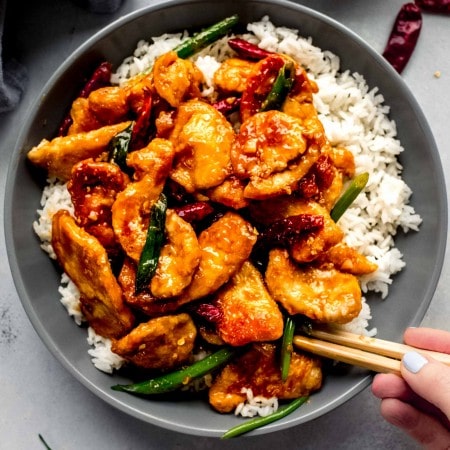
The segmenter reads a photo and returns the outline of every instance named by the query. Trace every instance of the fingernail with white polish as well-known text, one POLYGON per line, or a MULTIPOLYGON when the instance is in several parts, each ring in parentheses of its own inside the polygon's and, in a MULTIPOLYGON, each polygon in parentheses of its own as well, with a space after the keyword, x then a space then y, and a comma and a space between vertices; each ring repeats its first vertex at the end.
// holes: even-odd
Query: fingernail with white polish
POLYGON ((405 353, 402 360, 404 365, 407 370, 413 373, 418 373, 428 362, 428 360, 418 353, 414 351, 409 352, 405 353))

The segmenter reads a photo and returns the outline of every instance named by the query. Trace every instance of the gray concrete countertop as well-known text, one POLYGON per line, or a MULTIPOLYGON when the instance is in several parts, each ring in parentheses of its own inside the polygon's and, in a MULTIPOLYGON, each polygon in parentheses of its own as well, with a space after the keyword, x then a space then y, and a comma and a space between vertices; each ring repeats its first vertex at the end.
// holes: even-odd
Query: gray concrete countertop
MULTIPOLYGON (((384 422, 379 414, 379 402, 372 396, 369 388, 337 409, 309 423, 289 430, 242 440, 223 442, 216 439, 194 437, 163 430, 128 416, 103 402, 75 380, 46 349, 30 324, 17 295, 8 266, 3 234, 3 208, 0 208, 1 243, 0 336, 0 400, 2 413, 0 417, 0 448, 15 450, 44 449, 38 435, 42 435, 53 450, 98 449, 118 450, 127 449, 236 449, 240 448, 255 449, 283 448, 290 449, 411 449, 420 448, 401 432, 384 422)), ((76 4, 82 2, 41 0, 37 2, 7 1, 7 35, 8 49, 28 70, 29 82, 21 103, 14 111, 0 116, 0 192, 3 200, 8 162, 21 125, 30 107, 50 76, 71 52, 97 31, 122 15, 149 4, 152 0, 125 0, 120 10, 110 15, 92 15, 76 4)), ((419 43, 403 76, 422 108, 437 142, 445 172, 450 169, 450 16, 424 14, 424 23, 419 43), (441 77, 434 76, 439 70, 441 77)), ((326 14, 348 26, 381 53, 402 0, 380 0, 373 2, 362 0, 304 0, 299 2, 326 14)), ((427 326, 450 330, 450 303, 447 290, 450 280, 450 262, 448 250, 439 284, 423 322, 427 326)))

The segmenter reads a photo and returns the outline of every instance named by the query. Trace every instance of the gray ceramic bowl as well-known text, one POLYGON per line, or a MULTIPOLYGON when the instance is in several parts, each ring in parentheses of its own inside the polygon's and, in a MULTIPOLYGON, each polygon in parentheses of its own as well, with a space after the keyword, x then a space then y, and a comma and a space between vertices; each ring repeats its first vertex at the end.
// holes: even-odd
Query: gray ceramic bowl
MULTIPOLYGON (((441 165, 433 137, 421 110, 403 81, 380 56, 356 35, 335 21, 307 8, 283 1, 229 0, 225 2, 181 0, 163 2, 123 17, 94 36, 69 57, 51 79, 38 99, 21 132, 9 169, 5 207, 5 223, 7 247, 12 273, 23 305, 36 331, 52 353, 78 380, 99 397, 128 414, 162 427, 195 435, 218 436, 240 421, 232 415, 222 416, 212 411, 205 400, 147 400, 111 390, 111 385, 130 381, 120 375, 110 376, 96 370, 87 355, 86 330, 77 327, 59 304, 58 292, 59 271, 40 249, 38 240, 31 228, 39 203, 43 182, 26 163, 26 152, 43 138, 52 136, 75 92, 75 86, 96 60, 105 59, 117 64, 132 52, 138 40, 168 32, 208 25, 237 12, 243 23, 259 19, 268 13, 275 24, 300 29, 303 35, 312 36, 315 44, 341 56, 342 68, 363 73, 371 87, 378 86, 391 108, 393 118, 397 123, 399 136, 405 148, 401 157, 406 181, 414 192, 412 203, 424 220, 419 233, 399 234, 396 241, 407 263, 406 269, 396 277, 387 301, 372 298, 373 324, 384 339, 400 340, 405 326, 419 324, 429 304, 439 277, 444 254, 447 225, 446 196, 441 165)), ((370 383, 371 375, 365 371, 353 368, 328 375, 322 390, 313 396, 310 402, 286 418, 254 432, 258 434, 271 432, 310 421, 335 408, 358 393, 370 383)))

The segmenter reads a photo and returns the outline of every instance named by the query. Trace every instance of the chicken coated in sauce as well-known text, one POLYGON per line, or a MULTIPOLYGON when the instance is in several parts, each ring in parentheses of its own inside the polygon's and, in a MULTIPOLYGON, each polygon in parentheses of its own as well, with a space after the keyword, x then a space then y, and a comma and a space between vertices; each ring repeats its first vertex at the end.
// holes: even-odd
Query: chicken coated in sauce
POLYGON ((355 275, 363 275, 371 273, 377 270, 377 265, 355 249, 347 245, 343 242, 340 242, 330 248, 320 256, 319 261, 325 263, 330 263, 337 269, 342 272, 346 272, 355 275))
POLYGON ((220 312, 220 318, 216 325, 217 333, 224 342, 234 346, 242 346, 252 342, 274 341, 283 335, 283 318, 280 310, 275 302, 269 294, 265 285, 261 273, 247 260, 241 268, 223 288, 215 295, 215 304, 220 312))
POLYGON ((180 314, 158 317, 137 325, 131 332, 119 339, 112 342, 112 351, 117 354, 128 360, 138 367, 149 369, 157 369, 168 370, 178 366, 189 359, 193 350, 195 339, 197 333, 195 325, 193 321, 189 315, 185 313, 180 314))
POLYGON ((153 70, 154 84, 156 92, 173 107, 178 108, 183 101, 193 98, 200 98, 200 85, 203 81, 203 76, 199 69, 189 60, 179 58, 175 52, 167 52, 156 59, 153 70))
POLYGON ((136 293, 136 276, 137 264, 129 258, 125 258, 118 276, 118 281, 121 287, 123 294, 125 303, 135 310, 145 314, 147 316, 154 317, 176 312, 182 305, 175 299, 161 299, 157 298, 151 293, 150 289, 145 289, 136 293))
POLYGON ((128 175, 123 172, 117 165, 106 162, 88 159, 80 162, 73 166, 72 175, 67 186, 69 192, 74 206, 74 213, 78 224, 91 234, 96 237, 110 254, 116 254, 118 250, 118 245, 114 231, 112 227, 111 208, 116 198, 117 194, 123 190, 130 181, 128 175))
POLYGON ((280 399, 292 399, 307 395, 319 389, 322 383, 322 374, 320 360, 317 358, 293 352, 287 380, 282 382, 276 346, 268 343, 253 344, 251 349, 224 367, 214 381, 209 391, 209 400, 212 407, 222 413, 227 413, 232 411, 242 402, 246 401, 246 394, 242 392, 243 388, 251 388, 254 396, 260 395, 267 398, 276 397, 280 399))
POLYGON ((219 203, 235 210, 238 210, 249 206, 250 201, 244 196, 245 181, 241 180, 235 176, 233 174, 221 184, 219 186, 209 189, 206 193, 208 197, 211 201, 219 203))
POLYGON ((214 82, 217 88, 227 93, 237 92, 242 93, 245 88, 248 79, 252 74, 256 63, 251 61, 245 60, 238 58, 230 58, 223 62, 214 74, 214 82))
POLYGON ((72 120, 72 123, 67 131, 67 135, 70 135, 93 130, 100 128, 103 124, 94 114, 89 108, 89 103, 88 99, 83 97, 78 97, 72 104, 70 112, 70 116, 72 120))
POLYGON ((281 171, 287 168, 290 161, 294 160, 305 152, 307 143, 302 134, 302 127, 296 119, 284 113, 277 111, 258 112, 243 123, 232 147, 231 155, 234 173, 242 179, 266 178, 270 175, 281 171))
POLYGON ((250 180, 244 189, 244 196, 249 199, 258 200, 264 200, 283 195, 292 195, 296 190, 299 180, 303 178, 310 170, 321 155, 321 150, 319 146, 315 144, 311 144, 299 159, 290 163, 286 169, 272 174, 265 178, 255 178, 250 180))
POLYGON ((44 169, 48 172, 48 176, 57 178, 62 181, 66 181, 70 179, 73 166, 79 162, 89 158, 96 158, 106 151, 109 143, 114 136, 128 127, 131 122, 124 122, 114 125, 108 125, 98 129, 87 132, 82 132, 63 137, 56 137, 50 141, 43 139, 38 145, 34 147, 28 152, 27 156, 31 163, 44 169))
POLYGON ((161 299, 174 297, 180 295, 191 282, 201 259, 201 248, 196 235, 191 225, 183 220, 172 210, 168 210, 165 224, 166 242, 163 247, 160 254, 156 271, 150 283, 150 292, 157 298, 161 299))
POLYGON ((140 178, 128 184, 125 189, 118 194, 112 208, 112 225, 116 236, 127 256, 138 262, 146 240, 150 211, 152 206, 158 199, 164 187, 165 180, 170 170, 174 154, 173 147, 169 141, 162 139, 155 139, 145 148, 130 154, 127 159, 129 164, 135 171, 135 176, 140 178))
POLYGON ((173 144, 177 154, 174 162, 174 166, 171 172, 170 177, 190 193, 198 190, 207 189, 221 184, 231 172, 230 150, 235 136, 231 124, 212 106, 200 100, 192 100, 181 105, 177 111, 173 130, 169 139, 173 144))
POLYGON ((125 120, 130 110, 127 92, 122 88, 115 86, 108 86, 92 91, 88 97, 88 109, 92 112, 99 122, 105 125, 117 123, 125 120))
POLYGON ((290 258, 286 249, 274 249, 270 251, 265 277, 268 289, 274 300, 280 303, 290 315, 302 314, 317 322, 324 323, 348 323, 360 313, 362 306, 361 291, 358 280, 353 274, 341 272, 332 267, 321 267, 296 265, 290 258))
POLYGON ((200 263, 190 285, 186 289, 180 296, 180 301, 187 302, 201 298, 213 293, 232 277, 249 257, 256 240, 256 232, 250 224, 239 215, 233 212, 228 212, 201 233, 198 239, 201 251, 200 263))
POLYGON ((58 260, 63 269, 80 291, 81 310, 91 327, 102 336, 110 338, 119 338, 129 331, 134 324, 135 319, 133 313, 123 302, 122 291, 112 271, 106 250, 97 239, 78 226, 68 212, 60 209, 53 217, 52 226, 52 244, 58 260))

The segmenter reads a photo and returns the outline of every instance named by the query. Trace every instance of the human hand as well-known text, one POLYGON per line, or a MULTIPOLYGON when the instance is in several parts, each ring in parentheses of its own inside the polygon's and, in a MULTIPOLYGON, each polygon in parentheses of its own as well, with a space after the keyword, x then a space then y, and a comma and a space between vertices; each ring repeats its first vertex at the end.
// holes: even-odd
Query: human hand
POLYGON ((419 354, 421 348, 450 354, 450 332, 428 328, 408 328, 403 335, 405 343, 418 349, 418 352, 409 352, 403 358, 401 368, 401 377, 393 374, 379 374, 375 376, 372 386, 372 391, 375 396, 381 399, 381 413, 385 420, 403 430, 428 450, 450 450, 450 367, 434 360, 430 357, 419 354))

